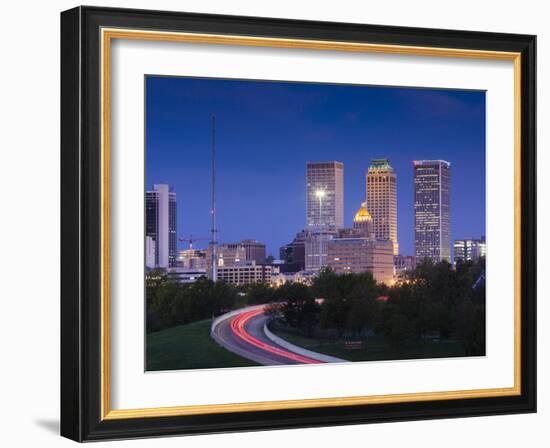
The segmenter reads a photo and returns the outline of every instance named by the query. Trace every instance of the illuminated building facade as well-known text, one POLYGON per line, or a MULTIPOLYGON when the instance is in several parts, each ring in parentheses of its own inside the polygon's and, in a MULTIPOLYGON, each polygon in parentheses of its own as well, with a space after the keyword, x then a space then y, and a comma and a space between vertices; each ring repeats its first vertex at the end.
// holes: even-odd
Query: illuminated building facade
POLYGON ((468 261, 474 261, 486 256, 486 243, 485 238, 483 235, 480 239, 468 238, 454 241, 454 263, 468 261))
POLYGON ((308 271, 300 271, 298 272, 282 272, 276 273, 274 272, 271 278, 271 285, 275 287, 279 287, 287 283, 298 283, 307 285, 311 285, 316 275, 315 273, 308 271))
POLYGON ((352 231, 358 236, 369 237, 367 238, 375 239, 376 237, 373 224, 373 219, 371 215, 367 209, 367 203, 364 201, 354 217, 352 231))
POLYGON ((206 270, 208 267, 207 250, 203 249, 185 249, 179 251, 178 256, 178 266, 187 269, 195 269, 206 270))
POLYGON ((450 237, 450 163, 442 160, 422 160, 413 162, 414 176, 414 199, 415 221, 415 255, 418 261, 429 259, 435 262, 445 260, 451 262, 450 237))
POLYGON ((388 240, 392 241, 393 249, 393 254, 397 256, 399 249, 397 235, 397 182, 396 175, 388 160, 389 159, 373 159, 366 176, 366 194, 368 207, 373 219, 373 229, 376 238, 382 240, 388 240))
POLYGON ((393 246, 391 241, 387 240, 380 240, 362 237, 351 237, 349 238, 335 238, 330 241, 328 245, 328 266, 337 274, 371 272, 376 281, 388 284, 393 283, 394 275, 393 246))
POLYGON ((235 285, 243 285, 257 283, 264 283, 271 284, 273 276, 279 274, 279 270, 277 266, 264 264, 258 264, 254 261, 249 261, 227 266, 219 265, 217 271, 217 280, 226 282, 235 285))
POLYGON ((354 218, 352 229, 342 229, 335 238, 331 239, 327 245, 327 265, 337 274, 371 272, 376 281, 391 284, 394 280, 393 244, 391 240, 376 239, 373 230, 373 220, 366 207, 366 203, 362 203, 354 218))
POLYGON ((179 267, 168 270, 167 277, 170 280, 185 284, 190 284, 195 282, 202 277, 206 278, 207 274, 205 269, 189 269, 179 267))

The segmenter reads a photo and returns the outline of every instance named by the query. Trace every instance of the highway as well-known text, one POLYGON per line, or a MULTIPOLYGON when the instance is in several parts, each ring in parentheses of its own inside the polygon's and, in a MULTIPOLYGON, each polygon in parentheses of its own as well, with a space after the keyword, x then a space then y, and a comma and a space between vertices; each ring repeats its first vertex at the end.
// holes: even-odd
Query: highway
POLYGON ((234 353, 263 365, 313 364, 320 364, 324 362, 289 351, 270 340, 264 333, 264 326, 267 318, 263 312, 263 306, 244 309, 240 312, 227 314, 213 327, 212 336, 219 344, 234 353))

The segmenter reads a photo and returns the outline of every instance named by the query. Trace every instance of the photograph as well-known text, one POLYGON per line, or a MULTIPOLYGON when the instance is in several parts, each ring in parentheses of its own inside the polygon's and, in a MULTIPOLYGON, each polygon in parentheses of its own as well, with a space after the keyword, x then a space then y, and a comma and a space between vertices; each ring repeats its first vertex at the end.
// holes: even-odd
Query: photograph
POLYGON ((145 371, 159 371, 446 358, 486 356, 485 262, 488 248, 486 238, 486 91, 459 89, 171 76, 149 74, 144 77, 145 116, 144 255, 145 308, 144 313, 145 371))

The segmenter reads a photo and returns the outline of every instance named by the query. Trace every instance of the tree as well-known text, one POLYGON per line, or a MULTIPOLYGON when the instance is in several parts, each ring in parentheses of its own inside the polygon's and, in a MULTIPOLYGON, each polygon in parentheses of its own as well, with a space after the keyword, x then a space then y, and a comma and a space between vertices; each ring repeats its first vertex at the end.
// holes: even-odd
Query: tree
POLYGON ((269 285, 265 283, 254 283, 249 285, 246 291, 247 299, 248 304, 262 304, 267 303, 272 301, 275 295, 274 289, 269 285))
POLYGON ((148 309, 149 319, 154 323, 161 328, 165 328, 174 324, 177 323, 174 310, 175 300, 174 300, 179 291, 179 286, 176 282, 166 281, 157 287, 155 295, 147 299, 149 303, 148 309))
POLYGON ((396 312, 388 313, 384 328, 384 335, 387 341, 393 349, 397 351, 405 349, 408 343, 414 340, 414 326, 413 324, 404 313, 398 311, 396 312))
POLYGON ((309 336, 312 334, 319 321, 320 306, 317 304, 309 287, 299 283, 286 283, 276 290, 276 299, 280 301, 278 310, 286 324, 309 336))

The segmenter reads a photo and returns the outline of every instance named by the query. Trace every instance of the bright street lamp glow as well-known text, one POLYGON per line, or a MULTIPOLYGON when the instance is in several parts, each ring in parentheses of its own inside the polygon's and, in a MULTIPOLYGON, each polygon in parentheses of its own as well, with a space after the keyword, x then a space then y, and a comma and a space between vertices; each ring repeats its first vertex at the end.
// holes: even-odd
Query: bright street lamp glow
POLYGON ((320 199, 324 198, 326 195, 326 191, 324 190, 316 190, 315 192, 315 196, 320 199))

